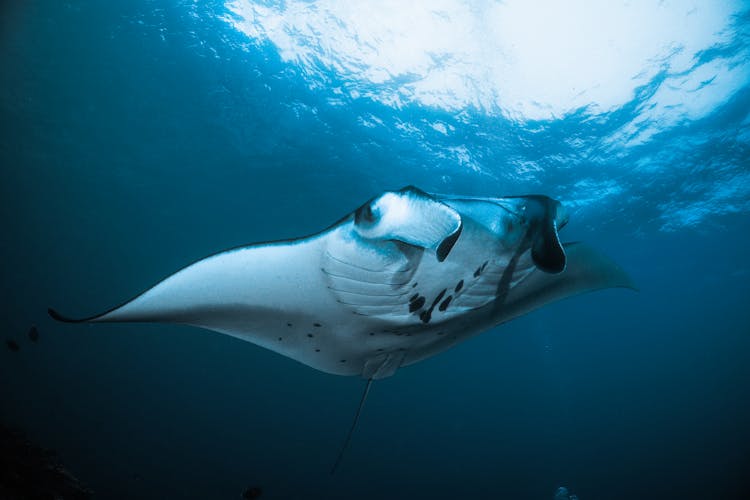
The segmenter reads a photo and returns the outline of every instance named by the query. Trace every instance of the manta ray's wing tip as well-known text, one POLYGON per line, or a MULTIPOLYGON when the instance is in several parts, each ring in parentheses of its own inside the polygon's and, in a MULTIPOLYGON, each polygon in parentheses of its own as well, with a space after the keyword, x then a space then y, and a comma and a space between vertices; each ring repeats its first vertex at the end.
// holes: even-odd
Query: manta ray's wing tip
POLYGON ((57 321, 68 323, 78 323, 85 322, 87 319, 76 319, 65 316, 61 314, 52 308, 48 308, 47 311, 50 317, 51 317, 57 321))

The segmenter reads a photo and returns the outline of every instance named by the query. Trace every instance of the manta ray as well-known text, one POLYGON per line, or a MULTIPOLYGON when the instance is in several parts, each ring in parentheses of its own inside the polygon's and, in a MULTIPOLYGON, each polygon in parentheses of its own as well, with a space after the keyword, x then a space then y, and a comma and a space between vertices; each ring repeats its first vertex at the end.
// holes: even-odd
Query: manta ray
POLYGON ((630 278, 616 263, 582 242, 561 243, 558 232, 568 223, 568 213, 560 202, 543 195, 491 198, 430 194, 411 186, 377 195, 323 231, 308 237, 243 246, 217 253, 183 268, 124 304, 94 316, 74 320, 49 308, 49 314, 59 321, 80 323, 131 322, 177 323, 204 328, 245 340, 329 374, 363 377, 368 382, 344 447, 348 443, 373 380, 391 376, 399 369, 435 355, 475 335, 549 303, 584 292, 613 287, 634 288, 630 278))

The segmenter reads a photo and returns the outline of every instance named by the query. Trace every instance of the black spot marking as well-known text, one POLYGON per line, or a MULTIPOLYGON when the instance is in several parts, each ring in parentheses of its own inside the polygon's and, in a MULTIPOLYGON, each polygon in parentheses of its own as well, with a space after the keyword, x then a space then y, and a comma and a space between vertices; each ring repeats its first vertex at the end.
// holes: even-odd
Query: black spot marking
POLYGON ((399 348, 399 351, 405 351, 406 349, 402 347, 403 348, 399 348))
POLYGON ((316 351, 314 352, 320 352, 320 349, 318 348, 314 350, 316 351))
POLYGON ((288 321, 287 325, 288 327, 292 327, 293 326, 291 322, 290 324, 288 321))
POLYGON ((452 299, 452 296, 449 296, 440 304, 439 309, 441 311, 445 311, 449 305, 452 299))
POLYGON ((411 313, 416 311, 422 307, 424 306, 425 302, 426 301, 424 296, 420 296, 409 304, 409 312, 411 313))
POLYGON ((410 297, 409 302, 413 302, 414 301, 419 297, 419 293, 417 293, 410 297))
POLYGON ((282 337, 278 337, 278 341, 282 341, 282 337))
POLYGON ((346 359, 341 359, 340 361, 341 363, 345 363, 346 361, 346 359))
POLYGON ((412 288, 416 288, 418 284, 419 283, 415 282, 412 284, 412 288))
POLYGON ((381 352, 385 349, 382 348, 378 348, 377 351, 379 352, 381 352))
POLYGON ((481 266, 480 266, 474 271, 473 276, 475 278, 479 277, 481 273, 481 266))
POLYGON ((430 309, 432 310, 441 299, 442 299, 445 294, 447 290, 448 289, 443 289, 434 300, 432 304, 430 309))
POLYGON ((459 281, 455 287, 454 291, 457 293, 463 288, 464 283, 463 279, 459 281))
POLYGON ((375 334, 375 332, 369 332, 369 334, 370 336, 374 336, 375 334))
POLYGON ((311 333, 309 333, 306 335, 310 338, 312 338, 315 336, 311 333))
POLYGON ((313 326, 316 327, 320 327, 323 326, 319 323, 314 323, 313 326))
POLYGON ((420 313, 420 318, 423 323, 428 323, 431 319, 432 308, 428 310, 422 311, 421 315, 420 313))

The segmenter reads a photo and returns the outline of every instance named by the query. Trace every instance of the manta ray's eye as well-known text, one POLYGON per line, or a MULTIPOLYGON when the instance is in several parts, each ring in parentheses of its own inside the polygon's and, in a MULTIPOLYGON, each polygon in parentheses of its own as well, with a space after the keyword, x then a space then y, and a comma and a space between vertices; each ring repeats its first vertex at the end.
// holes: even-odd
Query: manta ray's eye
POLYGON ((374 221, 374 215, 372 209, 370 205, 366 205, 363 215, 365 221, 371 222, 374 221))
POLYGON ((355 223, 360 224, 364 223, 366 224, 370 224, 374 223, 376 219, 376 214, 374 210, 373 212, 372 204, 368 203, 358 209, 355 215, 355 223))

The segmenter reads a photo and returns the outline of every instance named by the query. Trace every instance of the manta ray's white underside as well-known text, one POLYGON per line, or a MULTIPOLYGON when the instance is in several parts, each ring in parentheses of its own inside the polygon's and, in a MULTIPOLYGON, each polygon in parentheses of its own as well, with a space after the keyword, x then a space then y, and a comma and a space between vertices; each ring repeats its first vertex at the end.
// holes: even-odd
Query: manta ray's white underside
MULTIPOLYGON (((397 369, 436 354, 484 330, 550 302, 582 292, 609 287, 631 287, 629 277, 610 260, 582 243, 559 245, 556 228, 566 222, 542 197, 484 199, 436 197, 409 187, 377 197, 328 230, 308 238, 291 241, 253 245, 220 253, 188 266, 122 306, 82 322, 169 322, 198 326, 246 340, 327 373, 377 379, 392 375, 397 369), (565 270, 544 271, 539 268, 559 266, 560 257, 565 270)), ((68 320, 52 310, 56 319, 68 320)))

